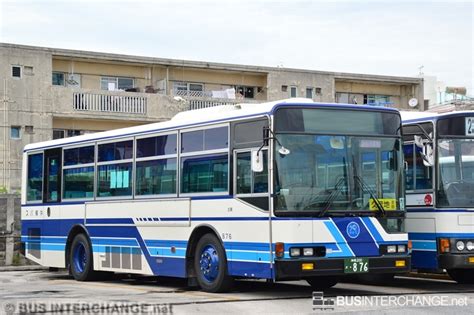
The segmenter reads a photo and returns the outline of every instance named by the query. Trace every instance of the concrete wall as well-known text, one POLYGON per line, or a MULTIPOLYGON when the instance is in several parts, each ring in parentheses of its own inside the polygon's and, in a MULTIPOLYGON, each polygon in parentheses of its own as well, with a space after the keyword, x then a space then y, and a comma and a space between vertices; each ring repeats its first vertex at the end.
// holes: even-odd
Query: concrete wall
POLYGON ((20 185, 21 153, 24 146, 29 143, 47 140, 51 138, 52 117, 49 113, 51 112, 51 95, 50 91, 51 81, 51 54, 47 52, 27 49, 6 48, 2 47, 0 51, 0 71, 1 75, 0 86, 0 122, 0 188, 4 187, 10 192, 18 191, 20 185), (22 78, 12 78, 11 65, 20 65, 24 71, 25 67, 32 67, 32 71, 29 75, 22 71, 22 78), (10 126, 21 126, 21 139, 10 139, 10 126), (33 126, 33 132, 28 134, 25 130, 25 126, 33 126))
POLYGON ((267 79, 268 82, 267 89, 268 100, 274 100, 290 98, 290 94, 291 86, 297 86, 297 97, 305 97, 306 93, 306 88, 309 87, 315 88, 317 87, 321 88, 321 94, 319 95, 314 94, 313 100, 319 102, 334 102, 334 77, 329 74, 322 74, 307 72, 303 72, 287 71, 282 69, 278 71, 273 71, 269 73, 267 79), (287 86, 287 92, 282 91, 282 86, 287 86))
POLYGON ((23 256, 20 255, 21 225, 21 205, 19 195, 5 194, 0 196, 0 266, 16 264, 24 264, 25 260, 23 256))
MULTIPOLYGON (((110 120, 114 120, 121 121, 125 126, 130 125, 130 121, 134 122, 144 123, 155 122, 169 119, 179 112, 187 109, 187 105, 175 100, 169 96, 158 94, 113 91, 105 91, 94 89, 74 89, 58 86, 51 87, 52 95, 52 115, 55 117, 67 117, 72 120, 79 119, 110 120), (73 95, 75 92, 106 95, 145 97, 147 101, 147 112, 144 114, 118 113, 110 112, 80 111, 74 110, 73 103, 73 95)), ((99 126, 96 130, 107 130, 99 126)))
MULTIPOLYGON (((239 72, 208 69, 201 69, 185 67, 139 64, 115 63, 102 61, 98 60, 97 62, 77 60, 66 60, 53 57, 52 64, 52 71, 80 74, 81 78, 80 87, 86 89, 101 89, 100 83, 101 77, 111 76, 114 77, 130 77, 135 79, 135 87, 138 87, 143 92, 146 86, 151 85, 157 89, 161 80, 169 81, 167 91, 162 92, 171 96, 173 87, 173 82, 182 82, 203 83, 205 91, 219 90, 233 86, 238 85, 259 87, 263 88, 267 85, 266 78, 266 74, 247 72, 243 71, 239 72)), ((263 92, 256 95, 255 100, 267 100, 266 94, 263 92)))

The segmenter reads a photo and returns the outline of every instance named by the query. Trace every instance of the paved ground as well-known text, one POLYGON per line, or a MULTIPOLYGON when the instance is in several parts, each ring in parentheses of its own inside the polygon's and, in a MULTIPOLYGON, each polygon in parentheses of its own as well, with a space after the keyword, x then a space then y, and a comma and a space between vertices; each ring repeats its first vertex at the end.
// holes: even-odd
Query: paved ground
MULTIPOLYGON (((197 312, 216 313, 323 313, 312 308, 312 290, 304 281, 272 284, 261 281, 237 281, 233 292, 224 294, 211 294, 195 290, 189 290, 184 281, 178 279, 160 278, 144 278, 132 279, 124 277, 101 282, 75 282, 64 272, 50 272, 43 270, 25 270, 23 271, 0 271, 0 314, 9 314, 20 311, 24 313, 39 312, 46 310, 48 314, 56 314, 66 310, 72 311, 87 307, 90 313, 104 313, 122 314, 125 309, 132 313, 139 313, 143 311, 154 312, 193 313, 197 312)), ((459 285, 450 280, 434 279, 417 279, 401 277, 384 286, 373 286, 350 283, 342 283, 324 292, 324 297, 332 299, 337 305, 327 307, 335 309, 326 312, 336 313, 341 312, 399 314, 421 314, 444 313, 471 314, 474 303, 474 285, 459 285)))

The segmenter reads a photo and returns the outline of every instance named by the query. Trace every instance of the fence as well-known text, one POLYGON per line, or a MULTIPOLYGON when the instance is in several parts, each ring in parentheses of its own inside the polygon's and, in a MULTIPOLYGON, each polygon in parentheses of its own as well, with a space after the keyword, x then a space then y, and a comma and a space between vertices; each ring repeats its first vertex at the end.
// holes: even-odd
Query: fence
POLYGON ((74 110, 81 111, 88 111, 105 112, 118 113, 141 114, 147 114, 147 96, 141 96, 115 95, 107 94, 89 93, 73 92, 73 104, 74 110))

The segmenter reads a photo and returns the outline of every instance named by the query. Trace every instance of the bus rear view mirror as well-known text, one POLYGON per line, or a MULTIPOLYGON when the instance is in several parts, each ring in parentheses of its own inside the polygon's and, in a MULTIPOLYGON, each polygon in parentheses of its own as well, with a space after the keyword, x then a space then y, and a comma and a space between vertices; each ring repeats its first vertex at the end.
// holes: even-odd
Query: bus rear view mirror
POLYGON ((423 163, 426 167, 430 167, 434 165, 434 161, 433 150, 432 146, 430 144, 423 141, 421 136, 415 135, 414 138, 415 145, 419 148, 422 149, 420 153, 423 159, 423 163))
POLYGON ((263 158, 263 151, 261 150, 252 150, 251 153, 251 168, 253 172, 262 172, 263 170, 264 163, 263 158))

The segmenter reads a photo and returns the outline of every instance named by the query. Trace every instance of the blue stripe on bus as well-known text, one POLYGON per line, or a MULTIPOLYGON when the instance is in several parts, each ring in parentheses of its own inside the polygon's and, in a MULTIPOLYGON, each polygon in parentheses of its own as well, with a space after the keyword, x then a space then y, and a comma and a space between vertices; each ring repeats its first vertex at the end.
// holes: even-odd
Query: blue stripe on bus
POLYGON ((226 248, 227 259, 230 260, 236 260, 254 262, 264 262, 269 263, 271 262, 271 258, 272 256, 270 252, 257 252, 245 251, 227 250, 226 248))
POLYGON ((362 222, 360 218, 352 218, 341 218, 334 221, 337 227, 345 241, 351 249, 355 256, 360 257, 375 256, 379 256, 380 252, 378 246, 376 242, 372 237, 365 226, 362 222), (348 224, 355 222, 359 227, 359 233, 357 237, 351 238, 347 231, 348 224))
POLYGON ((23 235, 21 236, 21 240, 22 242, 39 243, 58 243, 62 244, 63 243, 65 244, 67 240, 66 237, 34 237, 32 238, 25 235, 23 235))
POLYGON ((422 251, 420 250, 427 251, 437 251, 437 246, 436 241, 432 240, 413 240, 412 243, 412 251, 422 251))
POLYGON ((447 233, 443 232, 437 233, 422 233, 410 232, 409 235, 409 239, 412 240, 433 240, 437 238, 443 237, 450 238, 474 238, 474 233, 458 233, 460 232, 452 233, 447 233))
POLYGON ((419 269, 438 269, 438 259, 437 252, 433 251, 413 251, 411 255, 412 259, 412 268, 419 269))
POLYGON ((350 248, 347 244, 344 238, 334 223, 334 222, 329 220, 324 222, 326 226, 336 241, 337 244, 339 248, 339 252, 332 252, 331 255, 333 257, 350 257, 354 256, 354 255, 350 248))
POLYGON ((429 207, 431 208, 407 208, 407 212, 412 213, 455 213, 470 212, 474 212, 474 210, 472 209, 445 209, 433 208, 429 207))
POLYGON ((132 224, 134 223, 133 219, 129 218, 97 218, 89 219, 90 218, 86 219, 86 225, 93 224, 132 224))
POLYGON ((234 276, 250 277, 271 279, 273 278, 271 265, 270 263, 262 263, 250 262, 236 261, 228 260, 228 267, 229 275, 234 276))
POLYGON ((365 225, 368 229, 373 237, 374 237, 376 242, 380 243, 384 242, 384 240, 370 218, 368 217, 364 217, 360 219, 365 223, 365 225))
POLYGON ((92 237, 92 243, 96 245, 104 245, 116 246, 114 245, 121 246, 138 246, 137 240, 136 239, 132 239, 112 238, 100 238, 92 237))
POLYGON ((188 242, 184 240, 144 240, 146 246, 151 247, 165 247, 169 246, 182 247, 187 247, 187 244, 188 242))

